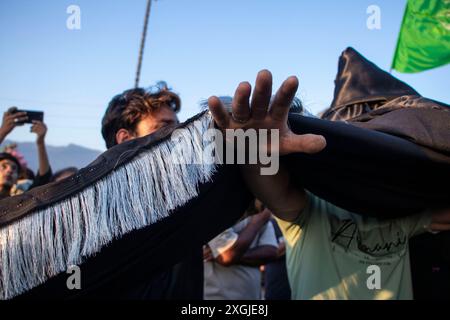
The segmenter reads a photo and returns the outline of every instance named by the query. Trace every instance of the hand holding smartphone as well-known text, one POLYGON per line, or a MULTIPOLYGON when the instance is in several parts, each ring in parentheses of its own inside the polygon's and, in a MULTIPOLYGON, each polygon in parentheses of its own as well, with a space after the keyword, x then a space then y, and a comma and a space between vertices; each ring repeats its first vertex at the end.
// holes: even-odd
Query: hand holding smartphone
POLYGON ((17 122, 17 124, 32 124, 34 120, 35 121, 38 121, 43 122, 44 118, 44 112, 42 111, 25 110, 21 110, 16 108, 12 108, 8 111, 11 113, 16 113, 23 112, 27 118, 27 120, 17 122))

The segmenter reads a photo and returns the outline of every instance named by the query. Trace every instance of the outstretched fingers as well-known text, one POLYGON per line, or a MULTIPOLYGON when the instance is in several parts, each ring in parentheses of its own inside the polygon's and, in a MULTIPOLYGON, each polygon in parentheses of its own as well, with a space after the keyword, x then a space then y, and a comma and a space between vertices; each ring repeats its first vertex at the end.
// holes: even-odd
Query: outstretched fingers
POLYGON ((252 98, 251 103, 251 115, 253 120, 263 120, 267 113, 271 98, 272 92, 272 74, 267 70, 263 70, 258 73, 252 98))
POLYGON ((239 123, 244 123, 250 119, 250 109, 249 100, 251 93, 251 85, 247 82, 241 82, 237 88, 233 99, 232 108, 232 119, 239 123))
POLYGON ((285 80, 277 92, 271 106, 270 110, 270 114, 273 119, 277 121, 287 121, 287 117, 289 112, 290 107, 298 89, 299 84, 298 77, 292 76, 285 80))
POLYGON ((230 128, 230 116, 227 111, 218 97, 214 96, 213 96, 208 99, 208 104, 209 110, 210 110, 214 120, 215 121, 219 128, 224 129, 230 128))

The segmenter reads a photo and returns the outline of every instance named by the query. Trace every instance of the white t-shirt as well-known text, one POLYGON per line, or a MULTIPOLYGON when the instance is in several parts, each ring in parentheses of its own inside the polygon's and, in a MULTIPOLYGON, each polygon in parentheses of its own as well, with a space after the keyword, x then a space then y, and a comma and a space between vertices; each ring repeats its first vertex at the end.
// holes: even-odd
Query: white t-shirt
MULTIPOLYGON (((204 298, 207 300, 257 300, 261 299, 261 276, 259 268, 240 265, 234 265, 227 267, 215 262, 205 262, 204 269, 204 298)), ((231 228, 226 230, 208 243, 215 258, 230 248, 236 241, 240 232, 249 224, 249 218, 246 218, 231 228)), ((274 229, 271 223, 266 223, 260 230, 251 244, 249 249, 268 245, 277 247, 277 241, 274 229)))

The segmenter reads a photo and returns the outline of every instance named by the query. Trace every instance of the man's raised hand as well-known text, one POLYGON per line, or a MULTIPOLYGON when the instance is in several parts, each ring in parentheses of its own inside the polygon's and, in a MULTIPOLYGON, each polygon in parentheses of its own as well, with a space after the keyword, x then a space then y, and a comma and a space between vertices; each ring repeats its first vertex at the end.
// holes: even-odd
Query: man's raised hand
POLYGON ((230 129, 275 129, 279 130, 280 141, 279 142, 279 151, 280 155, 284 155, 292 153, 317 153, 326 147, 326 141, 323 136, 311 134, 297 135, 290 130, 287 123, 289 109, 298 88, 298 79, 295 77, 290 77, 284 81, 271 103, 272 91, 272 76, 269 71, 263 70, 258 73, 253 94, 250 102, 251 89, 251 85, 247 82, 240 83, 235 93, 232 104, 232 113, 229 114, 219 99, 214 96, 208 99, 209 108, 215 121, 219 128, 223 130, 230 129))

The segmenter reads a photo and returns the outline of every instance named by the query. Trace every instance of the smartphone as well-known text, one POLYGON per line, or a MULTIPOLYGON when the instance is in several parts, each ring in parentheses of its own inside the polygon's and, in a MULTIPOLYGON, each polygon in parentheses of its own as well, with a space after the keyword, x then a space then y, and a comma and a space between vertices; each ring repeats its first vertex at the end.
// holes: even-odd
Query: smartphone
POLYGON ((44 116, 44 112, 40 111, 22 110, 17 109, 15 112, 25 112, 28 118, 26 121, 20 122, 22 124, 29 123, 31 124, 34 120, 43 122, 44 116))

